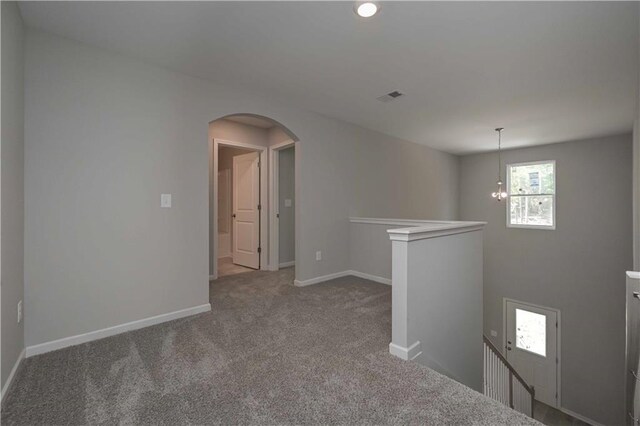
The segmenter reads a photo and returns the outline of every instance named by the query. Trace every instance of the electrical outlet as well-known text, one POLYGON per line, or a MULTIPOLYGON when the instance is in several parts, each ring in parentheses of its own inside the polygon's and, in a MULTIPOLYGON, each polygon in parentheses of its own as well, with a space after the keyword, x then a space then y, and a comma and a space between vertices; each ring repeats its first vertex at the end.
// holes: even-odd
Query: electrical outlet
POLYGON ((23 314, 23 303, 21 299, 18 303, 17 308, 17 322, 20 323, 21 323, 23 314))
POLYGON ((497 337, 498 334, 497 331, 493 330, 490 330, 490 333, 492 337, 497 337))
POLYGON ((171 194, 161 194, 161 207, 164 208, 171 208, 172 204, 172 198, 171 194))
POLYGON ((320 251, 316 251, 316 261, 318 261, 322 260, 322 252, 320 251))

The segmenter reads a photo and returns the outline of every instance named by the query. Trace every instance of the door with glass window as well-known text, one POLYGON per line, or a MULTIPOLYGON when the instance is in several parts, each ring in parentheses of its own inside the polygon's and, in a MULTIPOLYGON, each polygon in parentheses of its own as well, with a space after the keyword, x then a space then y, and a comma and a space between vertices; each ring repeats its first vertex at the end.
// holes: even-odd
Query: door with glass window
POLYGON ((558 375, 558 312, 554 310, 512 301, 507 299, 505 304, 506 332, 506 357, 509 362, 528 384, 533 385, 535 389, 535 399, 553 407, 558 407, 558 395, 557 391, 558 375))

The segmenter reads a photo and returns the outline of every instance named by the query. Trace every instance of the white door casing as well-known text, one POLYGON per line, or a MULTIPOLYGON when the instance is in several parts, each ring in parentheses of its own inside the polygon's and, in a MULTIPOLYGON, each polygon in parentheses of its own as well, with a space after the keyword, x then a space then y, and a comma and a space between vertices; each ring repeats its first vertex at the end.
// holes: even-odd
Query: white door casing
POLYGON ((558 383, 559 361, 558 338, 559 312, 555 310, 505 299, 505 341, 506 357, 509 362, 528 384, 535 387, 535 399, 553 407, 559 407, 559 392, 558 383))
MULTIPOLYGON (((292 140, 288 140, 269 147, 269 182, 270 204, 269 222, 270 226, 269 257, 269 270, 274 271, 279 270, 279 189, 278 185, 279 179, 279 152, 284 149, 291 147, 295 147, 295 142, 292 140)), ((295 222, 297 228, 298 222, 296 217, 295 222)), ((297 159, 294 167, 297 167, 297 159)), ((297 196, 297 188, 294 196, 297 196)))
POLYGON ((260 170, 259 163, 260 159, 258 151, 233 157, 233 259, 233 263, 255 269, 260 268, 260 255, 259 251, 260 243, 260 170))
MULTIPOLYGON (((210 157, 210 179, 213 183, 210 187, 210 259, 210 280, 214 280, 218 278, 218 264, 215 258, 217 255, 217 248, 219 243, 218 226, 218 171, 219 149, 222 147, 234 147, 254 151, 259 153, 261 166, 260 172, 261 185, 265 185, 269 180, 268 167, 264 167, 268 162, 268 148, 263 146, 217 138, 211 138, 209 143, 210 157)), ((260 202, 263 207, 260 212, 260 240, 263 244, 263 249, 260 254, 260 269, 268 270, 269 262, 269 250, 265 250, 264 244, 270 240, 269 235, 270 231, 269 226, 264 225, 269 223, 269 213, 270 209, 263 206, 269 206, 268 192, 264 186, 261 186, 260 195, 260 202)), ((232 257, 232 248, 229 254, 232 257)))

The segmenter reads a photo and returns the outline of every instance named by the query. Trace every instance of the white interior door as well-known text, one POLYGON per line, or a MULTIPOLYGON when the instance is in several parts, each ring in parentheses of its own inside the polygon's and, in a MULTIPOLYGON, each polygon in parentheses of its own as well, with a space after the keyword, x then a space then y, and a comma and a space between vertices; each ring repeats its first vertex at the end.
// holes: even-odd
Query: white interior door
POLYGON ((535 399, 553 407, 558 407, 557 380, 558 362, 557 343, 557 312, 555 311, 512 301, 506 301, 506 358, 527 383, 535 387, 535 399))
POLYGON ((260 256, 259 252, 260 240, 260 213, 259 209, 260 199, 260 186, 259 155, 258 151, 233 157, 233 263, 251 268, 258 269, 260 265, 260 256))

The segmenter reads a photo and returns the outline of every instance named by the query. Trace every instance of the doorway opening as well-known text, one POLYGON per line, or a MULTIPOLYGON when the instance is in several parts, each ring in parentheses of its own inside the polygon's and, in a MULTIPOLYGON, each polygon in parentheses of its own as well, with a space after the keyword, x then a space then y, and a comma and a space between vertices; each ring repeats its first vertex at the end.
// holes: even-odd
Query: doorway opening
POLYGON ((261 206, 260 151, 219 144, 218 151, 218 250, 217 260, 219 276, 230 275, 260 269, 261 240, 260 235, 261 220, 260 215, 261 206))
POLYGON ((556 408, 560 407, 560 310, 558 310, 504 298, 504 346, 506 350, 506 359, 524 379, 529 384, 535 387, 535 399, 549 406, 556 408))
POLYGON ((275 121, 265 117, 246 114, 236 114, 212 121, 209 125, 209 188, 210 194, 209 219, 210 223, 209 254, 210 281, 219 277, 258 270, 277 270, 282 267, 295 265, 295 193, 297 189, 295 177, 295 139, 292 133, 275 121))
POLYGON ((271 205, 275 207, 270 211, 270 225, 273 232, 270 249, 272 261, 272 270, 295 266, 295 170, 296 166, 295 153, 295 143, 291 141, 284 141, 269 147, 270 153, 271 184, 271 205))

